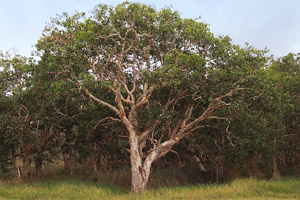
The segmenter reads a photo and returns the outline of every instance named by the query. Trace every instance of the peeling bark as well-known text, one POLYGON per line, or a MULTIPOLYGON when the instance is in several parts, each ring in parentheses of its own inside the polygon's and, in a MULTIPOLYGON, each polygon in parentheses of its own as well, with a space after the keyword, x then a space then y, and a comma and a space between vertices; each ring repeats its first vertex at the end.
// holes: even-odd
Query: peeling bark
POLYGON ((135 131, 131 129, 130 134, 130 150, 131 156, 130 160, 131 166, 131 175, 132 173, 131 180, 131 191, 135 193, 138 193, 142 191, 146 188, 146 181, 143 176, 143 171, 142 162, 139 149, 139 141, 135 131))
POLYGON ((144 161, 142 159, 140 155, 140 149, 141 147, 139 143, 139 138, 136 134, 136 132, 132 131, 131 134, 130 142, 131 160, 131 169, 132 177, 131 184, 132 186, 131 191, 135 193, 139 193, 146 189, 147 183, 149 179, 151 172, 151 167, 153 162, 163 156, 167 154, 178 141, 172 139, 164 142, 159 145, 155 148, 149 153, 144 161))

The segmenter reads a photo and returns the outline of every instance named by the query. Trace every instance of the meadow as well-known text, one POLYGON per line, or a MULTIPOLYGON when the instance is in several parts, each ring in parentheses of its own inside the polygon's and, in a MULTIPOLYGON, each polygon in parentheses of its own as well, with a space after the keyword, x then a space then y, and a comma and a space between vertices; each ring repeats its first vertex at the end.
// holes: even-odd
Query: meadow
POLYGON ((238 179, 226 184, 209 184, 187 185, 173 185, 157 187, 152 186, 146 191, 140 194, 131 194, 129 186, 118 186, 106 180, 98 180, 94 178, 83 176, 73 176, 58 175, 51 177, 47 177, 40 181, 25 182, 0 179, 0 199, 25 199, 29 200, 36 199, 49 199, 53 200, 58 199, 110 199, 130 200, 135 199, 216 199, 300 199, 300 179, 298 178, 285 177, 278 181, 268 180, 260 180, 252 178, 244 179, 238 179))

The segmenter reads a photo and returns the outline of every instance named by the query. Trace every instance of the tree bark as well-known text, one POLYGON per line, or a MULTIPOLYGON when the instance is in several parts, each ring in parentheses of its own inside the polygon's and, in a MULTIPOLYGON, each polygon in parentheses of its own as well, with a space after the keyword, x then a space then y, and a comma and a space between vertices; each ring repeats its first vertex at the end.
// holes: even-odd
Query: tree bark
MULTIPOLYGON (((139 146, 139 142, 138 137, 134 131, 131 131, 130 134, 130 144, 131 160, 130 158, 131 164, 131 172, 132 176, 131 177, 131 191, 135 193, 139 193, 146 189, 146 185, 148 180, 144 176, 145 173, 142 164, 142 160, 140 156, 139 146)), ((147 172, 150 173, 150 172, 151 171, 147 172)))
POLYGON ((30 148, 31 147, 27 146, 24 148, 23 159, 22 174, 25 179, 28 180, 30 179, 29 164, 29 162, 30 148))
MULTIPOLYGON (((145 190, 147 185, 148 179, 146 179, 143 175, 143 168, 141 167, 139 167, 139 163, 138 162, 134 162, 132 163, 131 164, 132 173, 131 186, 131 191, 134 193, 139 193, 145 190)), ((148 178, 150 174, 150 171, 147 173, 149 173, 148 178)))
POLYGON ((42 164, 44 157, 43 152, 44 154, 44 149, 49 139, 49 135, 50 127, 45 128, 47 129, 41 130, 40 135, 40 141, 38 150, 37 155, 37 157, 35 161, 34 178, 34 179, 39 180, 41 179, 41 177, 42 164))
POLYGON ((76 170, 76 160, 75 155, 76 157, 74 150, 72 149, 70 149, 69 156, 69 163, 70 175, 74 175, 76 170))
POLYGON ((93 159, 94 173, 98 173, 100 171, 101 165, 101 159, 99 154, 98 153, 94 159, 93 159))
POLYGON ((75 158, 74 151, 73 149, 69 149, 68 151, 63 153, 64 167, 65 171, 69 173, 70 175, 74 175, 76 170, 76 160, 75 158))
POLYGON ((131 191, 135 193, 139 193, 146 189, 147 183, 149 179, 151 171, 151 167, 153 162, 163 156, 167 154, 178 141, 173 139, 171 139, 160 144, 149 152, 146 158, 143 160, 141 156, 140 151, 141 146, 139 141, 139 137, 135 132, 131 133, 130 131, 130 140, 131 162, 131 171, 132 175, 131 186, 131 191))
POLYGON ((277 166, 276 152, 277 148, 276 145, 277 141, 275 137, 274 136, 273 151, 274 149, 273 160, 273 180, 280 180, 280 176, 277 166))
POLYGON ((37 160, 35 162, 34 175, 34 179, 36 180, 40 180, 41 178, 42 163, 42 159, 41 158, 37 158, 37 160))
POLYGON ((69 166, 70 166, 69 162, 69 158, 67 157, 69 157, 67 153, 65 151, 63 154, 64 168, 65 171, 69 171, 69 166))

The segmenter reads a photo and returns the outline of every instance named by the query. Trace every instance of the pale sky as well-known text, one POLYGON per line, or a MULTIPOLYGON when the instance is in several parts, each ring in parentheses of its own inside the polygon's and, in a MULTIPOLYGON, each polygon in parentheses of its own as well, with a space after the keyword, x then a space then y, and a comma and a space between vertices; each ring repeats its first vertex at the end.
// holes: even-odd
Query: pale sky
MULTIPOLYGON (((259 49, 264 49, 266 46, 275 57, 283 56, 290 52, 296 53, 300 52, 300 0, 172 0, 133 0, 130 2, 139 2, 154 6, 158 10, 166 6, 172 6, 172 9, 180 12, 182 17, 187 18, 195 18, 201 16, 201 21, 209 24, 212 32, 216 35, 228 35, 232 38, 234 43, 242 45, 247 42, 259 49)), ((118 0, 19 0, 0 0, 0 50, 4 51, 12 49, 16 49, 18 53, 25 56, 29 56, 38 39, 42 35, 42 31, 46 24, 53 17, 64 12, 71 14, 76 10, 90 13, 97 4, 103 4, 116 5, 124 1, 118 0)))

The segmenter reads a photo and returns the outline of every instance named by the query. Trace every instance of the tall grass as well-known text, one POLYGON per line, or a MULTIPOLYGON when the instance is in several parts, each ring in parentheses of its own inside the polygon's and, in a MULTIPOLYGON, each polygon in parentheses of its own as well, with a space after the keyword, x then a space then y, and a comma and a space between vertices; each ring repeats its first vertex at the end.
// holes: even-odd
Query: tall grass
MULTIPOLYGON (((86 199, 122 199, 126 200, 137 199, 300 199, 300 179, 294 178, 284 178, 279 181, 272 181, 252 179, 239 179, 227 184, 211 184, 189 185, 182 186, 178 185, 173 186, 166 184, 166 186, 160 187, 151 187, 146 191, 140 194, 131 194, 128 185, 123 186, 125 187, 118 186, 112 181, 107 179, 111 178, 117 180, 118 172, 95 177, 79 176, 72 177, 63 175, 57 175, 53 177, 48 177, 41 181, 24 183, 0 180, 0 199, 86 199)), ((153 184, 159 180, 153 177, 153 184)), ((118 177, 122 179, 126 177, 118 177)))
POLYGON ((104 185, 96 184, 90 181, 80 178, 64 177, 60 176, 53 179, 47 179, 43 181, 27 183, 18 184, 12 183, 0 183, 0 197, 4 199, 108 199, 111 197, 128 192, 126 189, 115 187, 110 186, 110 187, 104 185))

